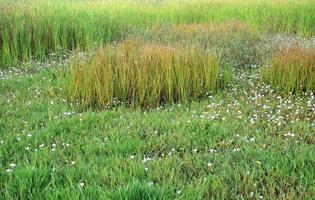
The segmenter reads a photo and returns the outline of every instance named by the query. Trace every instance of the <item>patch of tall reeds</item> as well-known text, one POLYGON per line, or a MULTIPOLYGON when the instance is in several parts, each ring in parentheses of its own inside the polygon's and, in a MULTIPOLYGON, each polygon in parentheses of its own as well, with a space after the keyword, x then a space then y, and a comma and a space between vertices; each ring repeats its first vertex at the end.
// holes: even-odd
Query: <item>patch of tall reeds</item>
POLYGON ((202 51, 198 48, 190 47, 176 47, 155 43, 150 43, 139 40, 128 40, 120 44, 107 46, 98 51, 88 59, 83 61, 77 60, 73 61, 71 72, 70 95, 72 100, 76 100, 86 106, 94 106, 101 107, 114 105, 118 103, 122 103, 134 106, 149 107, 155 107, 164 103, 181 102, 185 102, 205 97, 209 92, 213 92, 227 85, 231 80, 231 68, 227 66, 221 67, 219 63, 219 58, 215 53, 202 51))
POLYGON ((298 46, 291 47, 285 48, 280 49, 278 53, 274 57, 271 62, 271 66, 265 68, 262 72, 263 76, 262 76, 265 81, 273 86, 276 90, 280 91, 284 91, 288 93, 315 92, 315 48, 310 48, 306 49, 298 46))

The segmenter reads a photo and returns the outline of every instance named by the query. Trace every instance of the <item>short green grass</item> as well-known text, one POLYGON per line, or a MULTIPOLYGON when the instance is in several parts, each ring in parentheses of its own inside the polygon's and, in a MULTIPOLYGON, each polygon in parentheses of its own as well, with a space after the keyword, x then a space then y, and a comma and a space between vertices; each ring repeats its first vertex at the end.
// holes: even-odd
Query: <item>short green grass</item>
POLYGON ((312 199, 315 194, 315 114, 315 99, 309 94, 298 96, 288 96, 284 93, 276 93, 267 85, 261 83, 258 69, 236 71, 234 83, 226 90, 220 92, 214 96, 210 94, 206 100, 185 105, 176 104, 149 110, 122 106, 115 108, 96 111, 82 108, 65 100, 65 92, 62 88, 64 73, 62 69, 47 69, 37 70, 30 69, 18 71, 2 71, 0 83, 0 199, 224 199, 312 199))

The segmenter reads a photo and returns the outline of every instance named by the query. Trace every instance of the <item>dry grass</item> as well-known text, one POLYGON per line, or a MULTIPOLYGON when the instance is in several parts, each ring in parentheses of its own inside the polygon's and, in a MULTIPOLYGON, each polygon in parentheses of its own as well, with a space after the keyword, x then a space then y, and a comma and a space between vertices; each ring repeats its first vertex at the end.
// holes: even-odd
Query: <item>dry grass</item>
POLYGON ((238 20, 228 20, 230 21, 211 23, 198 23, 174 25, 170 26, 166 25, 155 26, 148 34, 147 37, 151 40, 175 43, 181 43, 199 45, 200 48, 205 50, 209 49, 219 54, 223 63, 229 63, 235 67, 246 67, 257 64, 260 64, 263 58, 262 53, 257 47, 261 40, 259 33, 256 28, 245 22, 238 20))
POLYGON ((295 45, 294 47, 280 49, 279 51, 272 60, 271 67, 267 68, 263 70, 263 77, 265 81, 266 81, 279 90, 284 90, 289 93, 311 92, 315 92, 315 49, 304 49, 295 45))
POLYGON ((218 23, 219 22, 203 23, 198 23, 184 24, 174 25, 165 30, 165 27, 160 25, 153 27, 151 33, 157 35, 161 35, 161 36, 166 34, 170 37, 177 38, 184 38, 191 39, 196 37, 200 37, 201 35, 206 34, 208 35, 211 34, 230 37, 235 34, 239 35, 240 34, 246 34, 254 32, 256 32, 256 29, 247 23, 237 20, 231 20, 233 21, 229 21, 218 23))
POLYGON ((197 48, 173 47, 155 43, 148 43, 138 40, 128 40, 116 46, 108 46, 100 50, 87 61, 82 62, 78 61, 74 61, 71 75, 72 79, 70 92, 72 100, 78 100, 85 105, 109 106, 118 103, 125 103, 131 105, 139 105, 143 107, 155 107, 167 102, 185 102, 189 100, 201 98, 206 96, 208 92, 217 90, 227 84, 231 78, 231 70, 229 66, 223 70, 220 66, 218 56, 211 52, 203 52, 197 48))

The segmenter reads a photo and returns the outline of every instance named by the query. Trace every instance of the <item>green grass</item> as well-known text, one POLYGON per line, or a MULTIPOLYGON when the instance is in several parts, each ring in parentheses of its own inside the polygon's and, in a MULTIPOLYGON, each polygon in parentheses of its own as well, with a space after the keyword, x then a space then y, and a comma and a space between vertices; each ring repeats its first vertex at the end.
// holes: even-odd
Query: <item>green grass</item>
POLYGON ((256 1, 252 0, 173 1, 92 1, 74 0, 68 1, 34 0, 17 1, 0 0, 0 199, 144 199, 174 199, 178 200, 205 199, 315 199, 315 134, 314 55, 312 39, 298 38, 304 36, 314 36, 314 2, 309 0, 256 1), (301 48, 289 48, 277 54, 278 44, 289 46, 295 39, 301 43, 301 48), (218 73, 223 66, 233 66, 233 78, 229 72, 218 78, 218 73), (299 37, 279 35, 281 42, 274 38, 275 33, 297 34, 299 37), (271 57, 271 65, 268 69, 260 66, 268 62, 271 57), (22 63, 18 68, 6 68, 15 63, 22 63), (31 61, 35 59, 43 61, 47 58, 45 63, 31 61))
POLYGON ((221 91, 205 100, 184 105, 175 104, 148 111, 137 108, 120 107, 101 111, 84 110, 79 106, 65 101, 66 94, 63 88, 63 69, 45 69, 34 72, 30 70, 11 73, 7 71, 0 81, 0 162, 0 197, 4 199, 163 199, 226 199, 230 198, 243 199, 258 198, 262 195, 264 199, 311 199, 315 194, 315 159, 314 139, 315 127, 314 118, 315 102, 311 95, 296 96, 287 96, 283 93, 275 93, 266 85, 261 83, 257 69, 249 71, 239 70, 235 77, 235 83, 227 90, 221 91), (10 164, 17 164, 13 168, 10 164))
POLYGON ((247 1, 229 0, 223 2, 218 0, 193 2, 188 0, 184 1, 149 1, 145 2, 139 1, 126 1, 122 2, 112 1, 82 1, 78 0, 64 1, 38 0, 29 0, 18 2, 14 2, 6 0, 1 0, 0 29, 0 67, 16 66, 20 61, 43 60, 51 53, 62 52, 79 48, 83 50, 97 47, 114 40, 119 40, 132 32, 142 31, 157 24, 178 24, 189 23, 222 22, 233 20, 243 21, 263 32, 275 32, 297 34, 305 36, 314 36, 315 30, 315 5, 314 1, 308 0, 299 1, 293 0, 270 1, 264 0, 259 2, 252 0, 247 1))
POLYGON ((68 84, 71 101, 79 102, 85 106, 100 107, 124 104, 149 108, 161 106, 161 104, 179 102, 184 103, 206 97, 210 92, 214 92, 227 86, 231 80, 232 74, 232 70, 230 66, 226 65, 222 68, 218 57, 215 53, 209 52, 204 52, 198 48, 189 46, 191 47, 172 46, 137 40, 128 40, 116 46, 108 46, 100 50, 85 61, 74 59, 68 78, 72 81, 68 84))

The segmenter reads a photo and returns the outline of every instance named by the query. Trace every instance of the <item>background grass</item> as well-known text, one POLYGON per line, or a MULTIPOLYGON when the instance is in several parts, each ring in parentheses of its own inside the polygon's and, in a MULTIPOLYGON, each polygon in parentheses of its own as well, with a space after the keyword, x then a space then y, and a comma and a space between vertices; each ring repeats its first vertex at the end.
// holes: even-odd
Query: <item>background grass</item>
POLYGON ((177 24, 188 23, 221 22, 232 20, 238 20, 246 22, 264 32, 283 32, 308 36, 314 36, 315 2, 310 0, 296 1, 292 0, 270 1, 255 1, 251 0, 245 1, 230 0, 222 1, 200 1, 196 2, 190 1, 125 1, 121 2, 113 1, 80 1, 76 0, 66 1, 35 0, 15 1, 1 0, 0 28, 0 53, 1 67, 16 65, 19 61, 42 60, 50 53, 59 52, 76 49, 87 49, 94 48, 113 40, 117 40, 127 35, 131 31, 145 30, 150 27, 157 24, 177 24))

